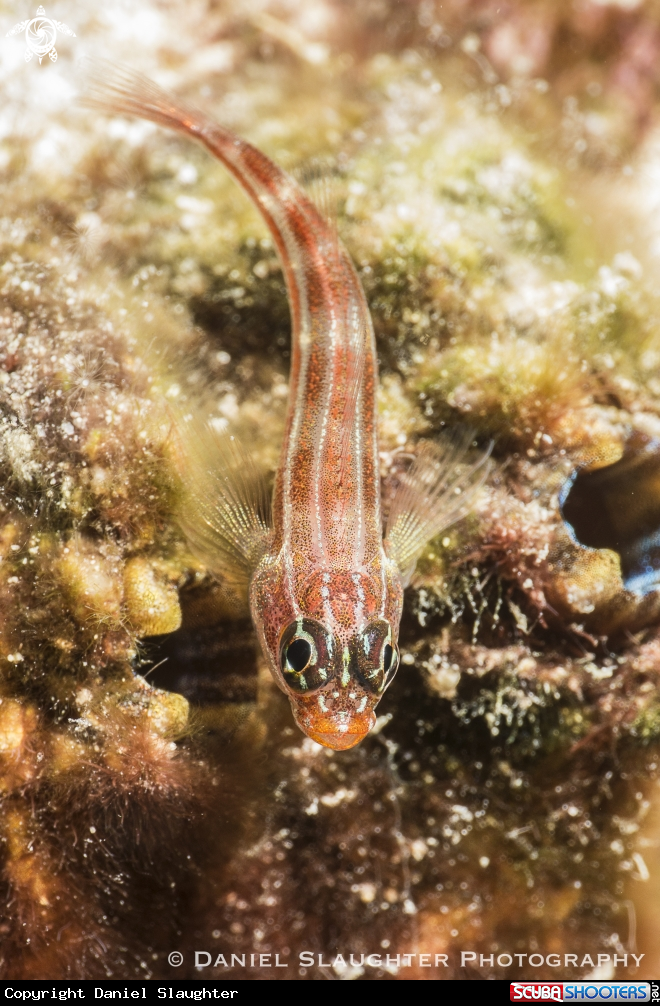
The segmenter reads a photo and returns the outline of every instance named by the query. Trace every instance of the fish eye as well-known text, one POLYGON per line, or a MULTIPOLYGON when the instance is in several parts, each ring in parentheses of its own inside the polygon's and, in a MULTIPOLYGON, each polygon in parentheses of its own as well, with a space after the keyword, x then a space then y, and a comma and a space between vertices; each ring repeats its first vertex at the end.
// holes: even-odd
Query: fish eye
POLYGON ((291 623, 284 629, 280 641, 280 666, 284 682, 289 689, 300 694, 309 693, 321 687, 334 676, 333 646, 332 637, 322 624, 313 619, 301 617, 291 623))
POLYGON ((384 646, 383 655, 383 668, 385 676, 384 688, 387 688, 393 679, 397 671, 399 663, 399 657, 397 648, 388 643, 384 646))
POLYGON ((284 652, 286 664, 289 668, 297 673, 303 672, 309 664, 312 654, 312 648, 308 640, 303 638, 297 638, 290 643, 284 652))
POLYGON ((377 695, 381 695, 394 678, 399 663, 398 650, 392 640, 391 628, 388 622, 384 620, 378 620, 367 626, 360 636, 356 651, 358 674, 368 689, 377 695))

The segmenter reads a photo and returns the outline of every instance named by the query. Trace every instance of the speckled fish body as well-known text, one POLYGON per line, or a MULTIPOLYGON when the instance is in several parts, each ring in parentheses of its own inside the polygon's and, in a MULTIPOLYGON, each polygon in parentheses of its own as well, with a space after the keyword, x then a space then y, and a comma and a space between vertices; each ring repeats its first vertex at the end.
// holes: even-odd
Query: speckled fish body
POLYGON ((423 450, 394 497, 383 539, 376 425, 377 366, 373 328, 358 276, 332 222, 328 221, 303 189, 259 150, 130 71, 107 69, 87 87, 87 102, 114 113, 138 115, 187 134, 202 142, 230 171, 258 207, 273 236, 286 279, 292 320, 292 357, 289 406, 280 463, 276 476, 270 524, 246 488, 238 455, 219 449, 216 463, 225 467, 214 488, 202 477, 189 495, 192 518, 187 521, 189 540, 197 542, 208 567, 221 579, 244 575, 252 617, 276 682, 289 698, 296 723, 309 737, 333 749, 348 749, 365 737, 375 722, 374 710, 400 663, 397 642, 404 587, 427 540, 466 512, 465 504, 485 475, 484 455, 470 467, 461 466, 466 444, 423 450))
POLYGON ((293 323, 293 349, 288 418, 274 496, 272 545, 253 577, 250 594, 252 615, 278 681, 290 695, 295 720, 310 737, 333 748, 348 748, 360 740, 373 725, 375 706, 397 667, 396 639, 401 613, 403 589, 397 565, 384 553, 375 408, 377 373, 373 328, 361 286, 352 263, 332 229, 301 190, 282 180, 282 173, 265 159, 262 180, 274 205, 273 215, 285 253, 293 323), (285 656, 293 639, 307 639, 311 652, 308 668, 297 673, 285 656))
POLYGON ((401 613, 403 589, 398 567, 384 552, 375 407, 377 368, 372 323, 358 276, 333 227, 294 181, 252 146, 213 127, 201 133, 205 144, 227 164, 258 204, 274 236, 285 273, 292 316, 292 359, 288 413, 280 463, 276 476, 270 541, 250 583, 250 610, 275 679, 289 697, 296 722, 310 737, 331 748, 348 748, 363 738, 375 721, 374 708, 397 667, 396 639, 401 613))

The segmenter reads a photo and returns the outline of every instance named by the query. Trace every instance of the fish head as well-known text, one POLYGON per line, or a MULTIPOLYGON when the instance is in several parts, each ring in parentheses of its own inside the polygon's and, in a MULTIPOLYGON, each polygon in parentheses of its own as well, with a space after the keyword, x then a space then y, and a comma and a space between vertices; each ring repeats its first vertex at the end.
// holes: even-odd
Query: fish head
POLYGON ((399 665, 399 654, 392 626, 386 619, 374 618, 345 642, 323 622, 302 615, 287 625, 281 635, 278 658, 281 681, 289 698, 295 720, 302 731, 320 744, 336 750, 348 749, 361 741, 373 727, 376 719, 374 709, 393 680, 399 665))
POLYGON ((403 590, 397 568, 387 559, 378 577, 369 572, 321 570, 308 571, 290 590, 283 564, 276 557, 263 564, 252 579, 250 597, 253 620, 275 681, 288 698, 297 724, 306 735, 322 745, 337 750, 349 749, 364 739, 376 722, 375 708, 394 679, 399 665, 398 632, 403 600, 403 590))

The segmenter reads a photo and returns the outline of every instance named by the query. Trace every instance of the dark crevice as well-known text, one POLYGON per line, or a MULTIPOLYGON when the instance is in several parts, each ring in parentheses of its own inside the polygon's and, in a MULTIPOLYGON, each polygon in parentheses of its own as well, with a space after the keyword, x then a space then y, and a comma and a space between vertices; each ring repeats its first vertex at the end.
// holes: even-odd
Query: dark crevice
POLYGON ((562 514, 578 543, 589 548, 615 550, 620 557, 624 585, 627 589, 643 595, 660 587, 660 442, 636 432, 630 439, 622 458, 614 464, 595 470, 578 472, 566 486, 561 500, 562 514))
POLYGON ((199 707, 254 703, 256 699, 257 682, 256 639, 249 619, 245 619, 201 626, 184 626, 177 631, 166 635, 151 637, 144 641, 141 670, 149 682, 156 687, 181 694, 193 705, 199 707))

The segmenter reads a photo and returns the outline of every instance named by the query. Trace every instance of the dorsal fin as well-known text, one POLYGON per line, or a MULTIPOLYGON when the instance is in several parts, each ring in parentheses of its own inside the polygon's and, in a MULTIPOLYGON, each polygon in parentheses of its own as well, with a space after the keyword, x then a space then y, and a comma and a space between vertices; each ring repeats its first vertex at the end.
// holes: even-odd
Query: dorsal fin
POLYGON ((339 245, 339 231, 338 222, 342 191, 341 179, 335 162, 329 157, 313 157, 292 171, 293 176, 314 204, 326 223, 333 236, 335 245, 338 251, 339 245))

